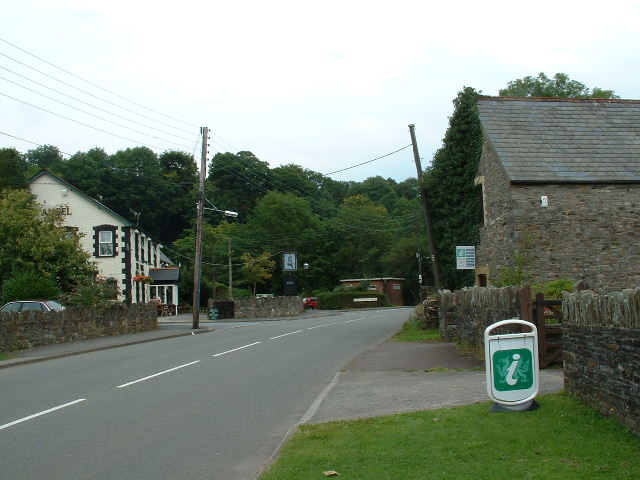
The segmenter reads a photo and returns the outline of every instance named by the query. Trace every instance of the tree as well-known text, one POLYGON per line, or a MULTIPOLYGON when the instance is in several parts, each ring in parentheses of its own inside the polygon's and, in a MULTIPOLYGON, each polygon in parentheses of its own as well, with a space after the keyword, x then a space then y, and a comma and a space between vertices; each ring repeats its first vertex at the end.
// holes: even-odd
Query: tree
POLYGON ((28 190, 4 191, 0 198, 0 282, 8 279, 15 273, 34 270, 44 277, 56 280, 65 292, 84 279, 95 274, 95 266, 89 259, 89 254, 83 251, 77 236, 67 234, 62 225, 61 215, 43 210, 28 190))
POLYGON ((256 295, 256 284, 271 279, 276 264, 275 260, 271 259, 272 255, 268 252, 264 252, 255 257, 250 252, 246 252, 240 256, 243 263, 241 271, 247 281, 253 285, 253 294, 256 295))
POLYGON ((64 161, 62 155, 58 148, 52 145, 42 145, 35 149, 29 150, 25 155, 25 160, 30 169, 30 174, 33 175, 39 171, 40 169, 55 170, 58 165, 64 161))
POLYGON ((18 151, 13 148, 4 148, 0 150, 0 192, 5 189, 22 189, 27 187, 27 181, 25 176, 26 170, 26 163, 18 151))
POLYGON ((240 219, 246 219, 248 214, 262 196, 272 189, 271 173, 267 163, 259 160, 252 152, 242 151, 235 154, 229 152, 216 154, 212 160, 210 166, 206 189, 206 197, 220 209, 238 212, 240 219))
POLYGON ((542 72, 536 77, 528 76, 509 82, 506 88, 499 91, 499 96, 518 97, 547 97, 570 98, 607 98, 611 99, 620 98, 611 90, 605 90, 597 87, 590 89, 580 82, 570 79, 565 73, 556 73, 553 78, 549 78, 542 72))
POLYGON ((465 87, 454 100, 454 113, 450 118, 448 127, 443 140, 443 146, 436 151, 431 167, 425 172, 425 183, 435 239, 440 255, 439 263, 441 271, 443 287, 453 289, 474 284, 474 279, 469 270, 456 270, 455 245, 474 245, 478 243, 481 213, 481 195, 474 181, 482 149, 482 134, 477 105, 479 92, 469 87, 465 87))

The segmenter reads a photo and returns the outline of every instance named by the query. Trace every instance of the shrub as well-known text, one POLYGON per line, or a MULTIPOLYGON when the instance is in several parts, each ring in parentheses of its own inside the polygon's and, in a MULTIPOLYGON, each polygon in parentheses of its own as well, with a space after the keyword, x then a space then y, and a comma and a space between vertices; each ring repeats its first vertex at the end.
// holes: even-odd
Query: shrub
POLYGON ((15 274, 3 283, 2 288, 2 302, 4 303, 12 301, 32 299, 51 300, 58 299, 61 295, 61 290, 58 284, 54 279, 45 277, 40 273, 29 271, 15 274))
POLYGON ((574 292, 574 281, 567 279, 557 279, 549 282, 533 285, 533 291, 536 293, 544 293, 545 298, 554 299, 562 299, 563 295, 563 292, 574 292))
POLYGON ((71 292, 63 296, 62 303, 68 306, 104 306, 109 304, 116 300, 119 292, 118 284, 116 278, 105 278, 99 277, 95 279, 88 279, 75 286, 71 292))
POLYGON ((366 292, 354 290, 350 291, 341 291, 323 292, 318 294, 319 308, 328 310, 354 308, 358 308, 363 306, 367 306, 370 304, 366 303, 364 305, 354 302, 354 298, 363 298, 376 297, 378 302, 370 302, 375 306, 388 306, 390 305, 385 294, 374 292, 366 292))

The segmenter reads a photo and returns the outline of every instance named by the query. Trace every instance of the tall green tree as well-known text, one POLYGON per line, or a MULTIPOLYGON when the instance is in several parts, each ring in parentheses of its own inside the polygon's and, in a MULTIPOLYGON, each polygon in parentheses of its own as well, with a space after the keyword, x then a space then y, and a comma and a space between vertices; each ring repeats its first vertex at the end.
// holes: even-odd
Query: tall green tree
POLYGON ((482 135, 477 104, 479 93, 473 88, 465 87, 457 96, 453 102, 454 108, 441 148, 435 153, 432 164, 425 174, 425 183, 435 239, 440 255, 439 261, 443 287, 453 289, 474 284, 473 272, 466 270, 456 270, 455 245, 474 245, 478 243, 481 213, 481 196, 478 187, 473 184, 482 150, 482 135))
POLYGON ((252 152, 242 151, 236 154, 230 153, 219 153, 215 155, 211 162, 207 179, 206 196, 211 201, 220 209, 238 212, 240 221, 244 221, 259 199, 272 189, 271 172, 267 163, 259 160, 252 152))
POLYGON ((13 148, 4 148, 0 150, 0 192, 5 189, 22 189, 27 187, 26 172, 27 167, 26 163, 18 151, 13 148))
POLYGON ((547 97, 570 98, 606 98, 611 99, 620 98, 611 90, 607 90, 596 87, 590 89, 584 84, 578 81, 570 79, 568 75, 563 73, 557 73, 551 78, 547 77, 542 71, 537 77, 528 76, 518 79, 509 82, 506 88, 499 90, 499 95, 513 97, 547 97))
POLYGON ((33 175, 41 169, 46 169, 52 171, 54 171, 64 160, 58 147, 51 145, 42 145, 35 149, 29 150, 25 155, 25 160, 29 168, 29 174, 33 175))
POLYGON ((54 212, 47 212, 34 199, 33 195, 27 190, 7 190, 0 195, 0 281, 8 280, 15 272, 36 271, 44 277, 56 280, 65 292, 71 290, 73 286, 87 278, 94 275, 95 267, 87 253, 83 251, 77 236, 68 234, 62 226, 62 217, 54 212))

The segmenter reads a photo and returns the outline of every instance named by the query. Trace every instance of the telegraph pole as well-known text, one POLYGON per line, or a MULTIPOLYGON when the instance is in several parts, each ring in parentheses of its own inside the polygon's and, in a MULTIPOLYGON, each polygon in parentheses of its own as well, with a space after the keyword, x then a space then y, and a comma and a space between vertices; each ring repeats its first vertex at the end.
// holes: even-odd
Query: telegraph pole
POLYGON ((199 185, 199 192, 197 208, 196 241, 196 246, 194 272, 193 307, 192 329, 199 329, 200 284, 201 280, 202 254, 203 221, 204 215, 204 201, 206 170, 206 165, 208 150, 208 127, 201 127, 202 141, 202 146, 199 185))
POLYGON ((229 236, 228 239, 228 279, 229 287, 228 285, 229 299, 232 300, 233 298, 233 294, 232 287, 233 283, 232 270, 232 257, 231 240, 231 236, 229 236))
POLYGON ((417 145, 415 133, 415 126, 411 123, 409 127, 417 173, 423 209, 427 236, 431 257, 432 267, 434 279, 434 283, 436 290, 441 290, 441 283, 439 267, 439 256, 436 243, 434 238, 427 202, 427 193, 424 184, 424 177, 417 145))

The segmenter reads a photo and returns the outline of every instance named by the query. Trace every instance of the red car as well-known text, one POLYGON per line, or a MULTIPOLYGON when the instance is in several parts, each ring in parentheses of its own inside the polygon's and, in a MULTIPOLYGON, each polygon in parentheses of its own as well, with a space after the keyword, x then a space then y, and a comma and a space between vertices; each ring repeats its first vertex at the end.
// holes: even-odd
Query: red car
POLYGON ((308 297, 303 299, 303 307, 306 309, 317 309, 318 307, 318 299, 315 297, 308 297))

